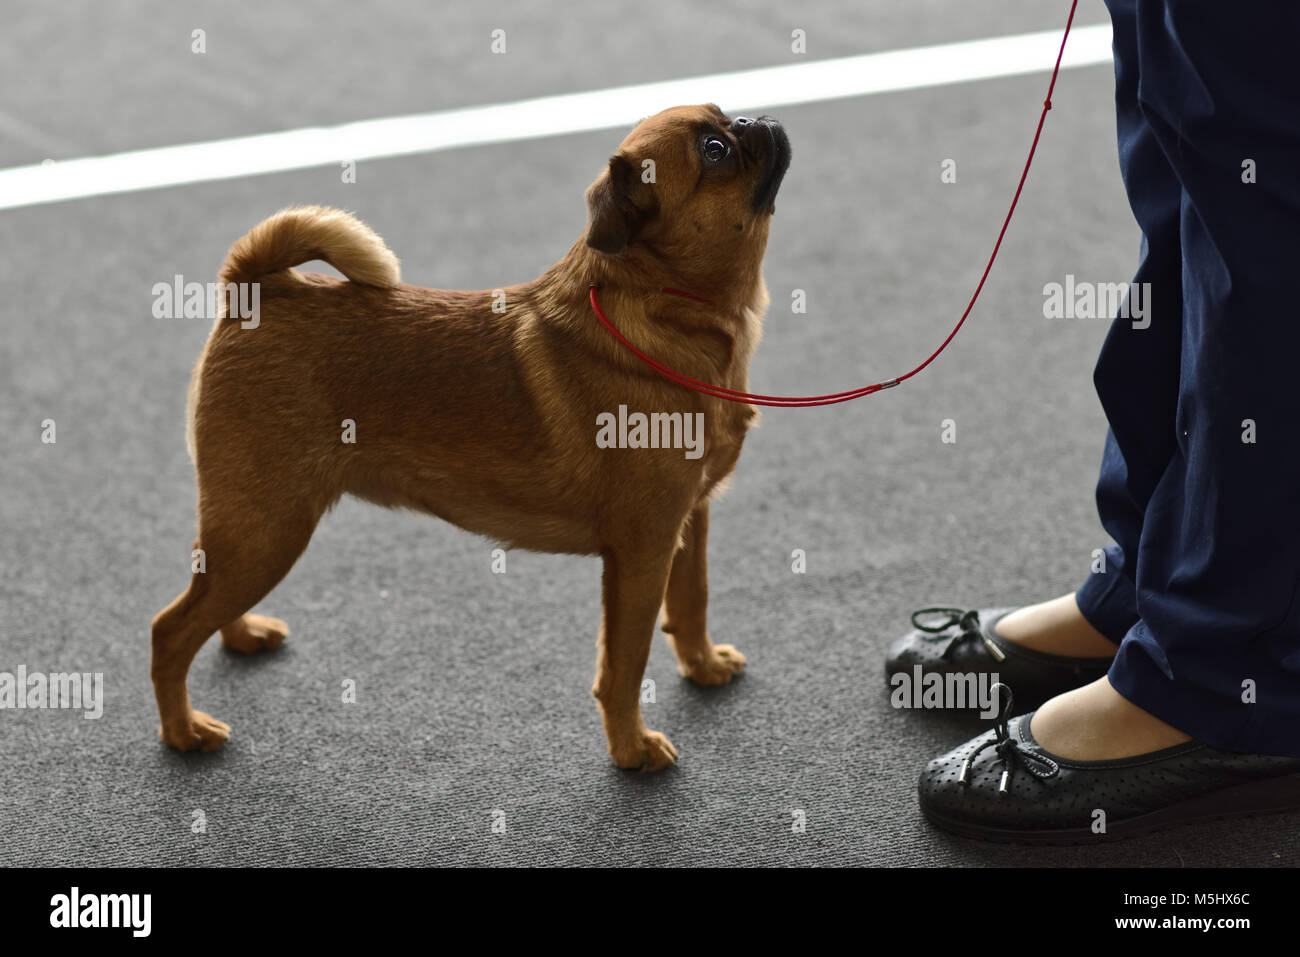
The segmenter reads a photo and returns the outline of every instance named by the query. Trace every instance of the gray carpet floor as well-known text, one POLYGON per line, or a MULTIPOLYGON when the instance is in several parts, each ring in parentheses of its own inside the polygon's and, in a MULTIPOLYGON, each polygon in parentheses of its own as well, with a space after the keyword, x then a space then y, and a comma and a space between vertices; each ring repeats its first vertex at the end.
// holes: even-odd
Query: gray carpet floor
MULTIPOLYGON (((1300 857, 1296 817, 1218 823, 1122 844, 1061 850, 997 847, 950 838, 927 828, 916 809, 915 778, 927 759, 978 732, 978 724, 890 708, 881 670, 882 649, 921 604, 1011 604, 1058 595, 1077 585, 1103 538, 1091 496, 1105 425, 1089 379, 1105 322, 1043 319, 1043 285, 1065 277, 1127 282, 1139 243, 1116 171, 1109 68, 1067 71, 1019 212, 977 311, 948 354, 905 387, 832 409, 766 411, 713 518, 711 634, 748 654, 750 670, 730 687, 706 692, 678 678, 667 643, 657 639, 647 671, 658 692, 646 718, 682 751, 679 766, 655 777, 626 774, 611 766, 590 692, 599 606, 598 561, 512 552, 506 575, 490 574, 490 544, 428 518, 346 501, 322 523, 307 554, 258 610, 287 619, 294 633, 278 654, 244 661, 208 643, 190 673, 194 702, 234 727, 225 751, 181 756, 160 745, 148 675, 148 621, 184 587, 194 524, 194 482, 182 435, 186 382, 209 323, 151 317, 151 286, 176 274, 209 281, 230 243, 271 211, 300 202, 355 209, 401 257, 406 281, 451 288, 489 288, 534 276, 562 253, 584 225, 582 194, 622 130, 363 163, 349 186, 332 167, 0 212, 0 669, 103 672, 107 704, 100 721, 65 712, 0 712, 0 862, 11 865, 556 864, 593 865, 1294 865, 1300 857), (57 444, 38 441, 44 418, 57 420, 57 444), (807 574, 791 574, 794 548, 807 551, 807 574), (956 420, 957 443, 941 443, 942 420, 956 420), (341 703, 341 683, 356 681, 357 703, 341 703)), ((1060 27, 1067 6, 985 0, 911 0, 907 3, 735 3, 578 6, 373 4, 149 3, 97 4, 8 4, 0 76, 0 166, 786 62, 790 29, 807 29, 813 58, 1060 27), (507 28, 511 53, 489 56, 487 34, 507 28), (208 29, 208 54, 189 53, 190 30, 208 29)), ((765 269, 774 302, 751 377, 759 391, 790 393, 843 389, 910 369, 946 335, 978 278, 1020 170, 1047 79, 1042 75, 781 109, 796 154, 775 218, 765 269), (808 314, 790 314, 791 290, 807 291, 808 314), (957 183, 939 183, 943 159, 957 160, 957 183)), ((1085 4, 1082 23, 1104 19, 1100 3, 1085 4)))

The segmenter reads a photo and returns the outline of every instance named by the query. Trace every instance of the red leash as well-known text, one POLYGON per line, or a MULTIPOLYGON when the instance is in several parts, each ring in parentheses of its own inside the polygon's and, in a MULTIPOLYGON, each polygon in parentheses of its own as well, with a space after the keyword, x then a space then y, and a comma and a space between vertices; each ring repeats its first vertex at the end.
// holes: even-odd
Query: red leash
MULTIPOLYGON (((595 283, 590 287, 590 302, 596 317, 614 337, 645 363, 665 377, 695 391, 728 401, 778 407, 804 407, 836 404, 872 394, 897 385, 919 373, 938 357, 955 337, 974 307, 997 256, 1024 186, 1042 131, 1053 93, 1078 0, 1073 0, 1042 110, 1023 170, 1007 213, 987 264, 968 305, 953 329, 939 347, 919 365, 896 378, 851 390, 832 394, 796 397, 752 394, 709 384, 684 375, 659 362, 637 348, 618 331, 601 307, 595 283)), ((702 302, 709 301, 696 295, 665 287, 662 292, 702 302)))

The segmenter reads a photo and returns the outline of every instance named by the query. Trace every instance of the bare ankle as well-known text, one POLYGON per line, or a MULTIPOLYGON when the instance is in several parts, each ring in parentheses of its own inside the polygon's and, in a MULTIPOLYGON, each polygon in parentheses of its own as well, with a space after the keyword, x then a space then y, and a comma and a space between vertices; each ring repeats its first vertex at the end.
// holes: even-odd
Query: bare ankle
POLYGON ((1073 593, 1049 601, 1017 609, 999 620, 996 627, 997 634, 1008 641, 1032 650, 1063 656, 1088 658, 1113 656, 1118 646, 1093 627, 1080 611, 1073 593))

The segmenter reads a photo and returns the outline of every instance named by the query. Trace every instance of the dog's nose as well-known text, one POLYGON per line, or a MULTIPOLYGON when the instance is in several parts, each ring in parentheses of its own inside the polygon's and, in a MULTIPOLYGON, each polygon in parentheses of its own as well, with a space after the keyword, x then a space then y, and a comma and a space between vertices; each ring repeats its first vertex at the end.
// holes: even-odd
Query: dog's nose
POLYGON ((752 125, 755 121, 751 118, 741 116, 733 119, 731 125, 732 132, 740 136, 748 126, 752 125))

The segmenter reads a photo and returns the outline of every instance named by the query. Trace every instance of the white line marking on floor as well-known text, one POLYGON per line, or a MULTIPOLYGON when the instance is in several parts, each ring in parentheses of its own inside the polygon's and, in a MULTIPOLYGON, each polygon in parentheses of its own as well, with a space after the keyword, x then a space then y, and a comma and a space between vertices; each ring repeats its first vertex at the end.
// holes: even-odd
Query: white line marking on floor
MULTIPOLYGON (((530 99, 516 102, 416 114, 75 159, 0 170, 0 209, 234 178, 364 160, 630 126, 643 117, 680 103, 715 102, 731 113, 1049 71, 1060 44, 1060 30, 1047 31, 891 51, 530 99)), ((1100 64, 1111 61, 1111 27, 1106 24, 1073 29, 1062 62, 1063 69, 1100 64)), ((1026 105, 1027 122, 1034 109, 1026 105)))

